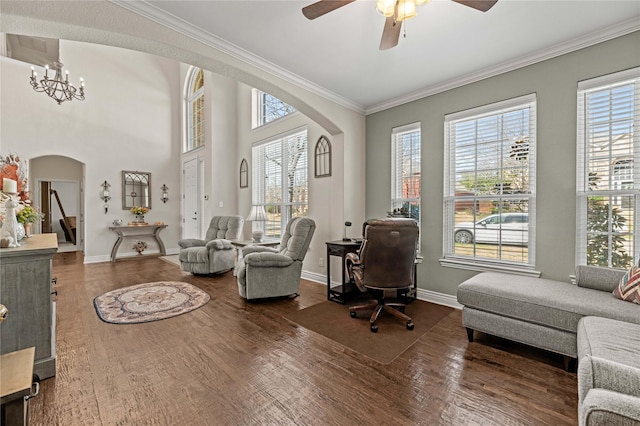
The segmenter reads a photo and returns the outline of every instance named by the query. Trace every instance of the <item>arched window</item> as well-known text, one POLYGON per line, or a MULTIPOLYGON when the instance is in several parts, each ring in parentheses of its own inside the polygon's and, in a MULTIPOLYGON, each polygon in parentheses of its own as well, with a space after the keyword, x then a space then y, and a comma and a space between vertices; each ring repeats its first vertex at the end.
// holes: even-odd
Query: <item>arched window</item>
POLYGON ((187 137, 183 152, 187 152, 200 147, 204 146, 205 135, 204 134, 205 123, 204 108, 204 74, 202 69, 193 67, 188 76, 187 94, 185 98, 187 119, 187 137))

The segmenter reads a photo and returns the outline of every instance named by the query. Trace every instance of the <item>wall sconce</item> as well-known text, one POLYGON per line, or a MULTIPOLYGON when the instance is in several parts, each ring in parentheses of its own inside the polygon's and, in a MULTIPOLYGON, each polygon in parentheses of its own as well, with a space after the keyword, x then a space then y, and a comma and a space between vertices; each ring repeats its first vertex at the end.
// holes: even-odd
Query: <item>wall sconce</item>
POLYGON ((102 193, 99 197, 105 202, 104 206, 105 212, 103 213, 107 214, 108 210, 109 207, 108 202, 111 198, 110 194, 109 189, 108 189, 111 185, 105 180, 103 184, 100 185, 103 187, 102 193))
POLYGON ((163 203, 166 203, 168 200, 168 192, 167 192, 169 188, 164 184, 163 184, 161 188, 162 192, 161 199, 163 203))

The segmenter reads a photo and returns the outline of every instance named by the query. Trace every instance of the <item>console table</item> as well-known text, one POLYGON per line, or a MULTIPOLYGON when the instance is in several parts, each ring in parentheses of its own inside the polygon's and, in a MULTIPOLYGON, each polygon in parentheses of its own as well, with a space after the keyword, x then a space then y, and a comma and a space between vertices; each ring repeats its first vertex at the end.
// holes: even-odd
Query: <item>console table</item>
POLYGON ((111 251, 111 261, 115 263, 118 249, 125 237, 144 236, 152 236, 158 245, 162 257, 166 255, 166 250, 164 244, 159 235, 161 230, 167 227, 166 223, 161 225, 141 225, 139 226, 135 225, 113 226, 109 227, 109 229, 116 233, 118 237, 111 251))

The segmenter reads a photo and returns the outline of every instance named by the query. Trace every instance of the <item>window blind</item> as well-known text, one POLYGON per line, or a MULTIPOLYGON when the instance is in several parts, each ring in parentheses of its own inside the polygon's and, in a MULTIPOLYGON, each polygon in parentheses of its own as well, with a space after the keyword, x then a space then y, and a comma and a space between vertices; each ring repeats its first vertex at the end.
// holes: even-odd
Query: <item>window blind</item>
POLYGON ((627 269, 638 257, 639 233, 635 231, 638 225, 638 195, 640 188, 640 168, 634 166, 640 159, 640 138, 637 131, 640 121, 640 67, 578 83, 577 114, 577 220, 576 263, 627 269))
POLYGON ((515 265, 522 268, 532 269, 535 262, 535 191, 536 139, 536 95, 532 94, 447 115, 445 119, 444 233, 443 250, 444 257, 470 263, 492 265, 515 265))
POLYGON ((294 217, 304 216, 308 215, 308 182, 307 133, 306 129, 292 132, 254 145, 252 155, 254 167, 252 200, 253 204, 264 205, 268 219, 266 223, 265 236, 280 237, 289 220, 294 217))
POLYGON ((421 165, 421 134, 420 123, 415 123, 392 129, 392 156, 391 208, 394 212, 420 221, 421 165))

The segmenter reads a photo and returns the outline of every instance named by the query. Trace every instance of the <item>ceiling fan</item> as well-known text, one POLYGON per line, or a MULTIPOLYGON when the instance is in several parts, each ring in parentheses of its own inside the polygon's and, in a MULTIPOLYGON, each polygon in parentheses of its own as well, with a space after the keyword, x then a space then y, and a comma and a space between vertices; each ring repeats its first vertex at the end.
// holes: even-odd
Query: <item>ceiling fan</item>
MULTIPOLYGON (((432 0, 376 0, 376 8, 386 19, 379 49, 384 50, 397 46, 402 25, 402 21, 416 16, 416 6, 424 4, 432 0)), ((321 0, 303 8, 302 12, 305 17, 311 20, 315 19, 339 8, 355 1, 356 0, 321 0)), ((483 12, 488 11, 499 0, 451 0, 457 3, 464 5, 483 12)))

